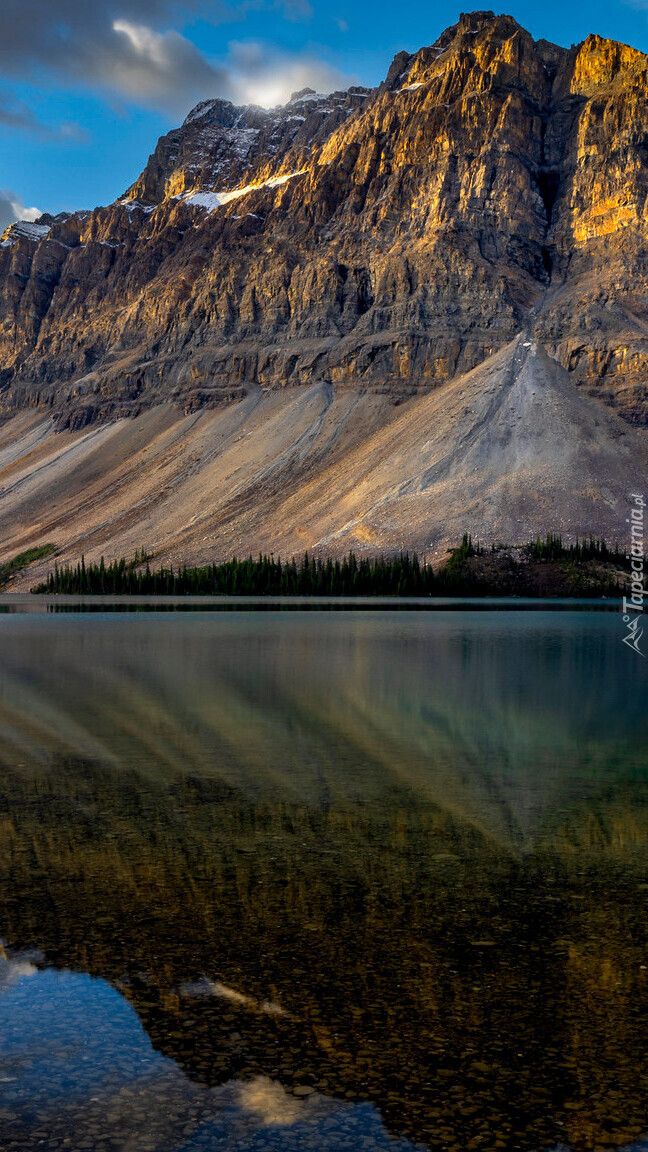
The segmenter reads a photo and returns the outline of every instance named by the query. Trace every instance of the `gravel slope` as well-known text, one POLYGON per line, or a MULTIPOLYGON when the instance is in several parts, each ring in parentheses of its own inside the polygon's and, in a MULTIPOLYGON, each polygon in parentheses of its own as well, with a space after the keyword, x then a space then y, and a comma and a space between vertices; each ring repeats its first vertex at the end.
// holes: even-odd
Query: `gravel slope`
MULTIPOLYGON (((0 561, 36 543, 55 542, 63 559, 115 557, 146 547, 163 562, 200 562, 266 550, 285 556, 313 549, 328 554, 415 549, 437 559, 468 530, 482 541, 518 543, 551 530, 571 538, 591 532, 624 542, 629 492, 648 491, 648 432, 633 427, 575 388, 571 379, 529 336, 523 334, 485 364, 429 394, 395 406, 384 396, 317 385, 268 393, 253 392, 233 407, 183 416, 169 406, 158 407, 136 418, 72 433, 54 434, 49 419, 36 412, 21 412, 0 427, 0 561)), ((16 589, 27 587, 49 566, 47 562, 16 583, 16 589)))

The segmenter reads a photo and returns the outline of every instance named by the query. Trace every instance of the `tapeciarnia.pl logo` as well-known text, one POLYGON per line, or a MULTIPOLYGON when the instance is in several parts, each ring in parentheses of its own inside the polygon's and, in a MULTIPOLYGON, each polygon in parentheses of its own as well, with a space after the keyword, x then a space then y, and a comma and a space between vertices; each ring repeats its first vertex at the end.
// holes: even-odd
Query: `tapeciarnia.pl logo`
POLYGON ((645 592, 643 579, 644 575, 644 520, 645 498, 639 494, 631 494, 634 505, 626 522, 630 525, 630 549, 629 554, 631 569, 630 598, 624 596, 622 606, 623 622, 627 627, 627 633, 623 638, 623 642, 643 657, 644 653, 640 650, 639 643, 643 634, 642 620, 645 592))

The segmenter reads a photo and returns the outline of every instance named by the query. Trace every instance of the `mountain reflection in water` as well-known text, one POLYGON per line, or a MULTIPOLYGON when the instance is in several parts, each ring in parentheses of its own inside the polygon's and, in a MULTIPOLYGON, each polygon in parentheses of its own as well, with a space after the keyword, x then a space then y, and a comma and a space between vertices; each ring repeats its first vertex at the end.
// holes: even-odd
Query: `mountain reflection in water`
POLYGON ((6 1149, 90 1148, 383 1149, 590 1149, 631 1146, 648 1131, 648 671, 622 644, 615 613, 282 614, 1 617, 0 622, 0 930, 0 1127, 6 1149))

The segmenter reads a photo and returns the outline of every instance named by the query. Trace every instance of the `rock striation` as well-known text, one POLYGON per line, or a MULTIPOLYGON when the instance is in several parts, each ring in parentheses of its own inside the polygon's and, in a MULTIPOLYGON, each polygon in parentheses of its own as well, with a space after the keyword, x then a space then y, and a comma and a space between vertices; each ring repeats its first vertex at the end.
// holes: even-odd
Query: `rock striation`
POLYGON ((132 415, 164 400, 188 412, 235 402, 251 389, 322 383, 384 392, 394 400, 432 388, 477 366, 528 330, 581 386, 638 425, 648 422, 648 225, 647 56, 596 36, 569 50, 533 38, 510 17, 479 11, 462 17, 430 47, 397 56, 381 86, 321 96, 306 89, 272 111, 215 100, 198 105, 180 128, 162 137, 139 178, 118 202, 102 208, 10 227, 0 242, 0 412, 45 405, 61 429, 132 415))

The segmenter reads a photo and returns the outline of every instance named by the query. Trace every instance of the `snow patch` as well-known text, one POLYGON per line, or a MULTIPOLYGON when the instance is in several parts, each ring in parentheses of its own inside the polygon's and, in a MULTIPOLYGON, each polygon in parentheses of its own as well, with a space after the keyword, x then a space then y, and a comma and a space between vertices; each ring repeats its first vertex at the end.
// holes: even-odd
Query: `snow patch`
POLYGON ((127 211, 132 212, 137 209, 141 210, 146 214, 153 212, 159 205, 148 206, 142 205, 139 201, 135 200, 122 199, 116 202, 118 206, 124 207, 127 211))
POLYGON ((184 120, 183 125, 186 125, 202 118, 210 112, 221 101, 213 100, 207 100, 201 102, 193 108, 184 120))
POLYGON ((299 95, 298 97, 294 98, 287 103, 291 104, 299 104, 307 102, 321 101, 327 99, 329 94, 314 93, 299 95))
POLYGON ((227 193, 201 192, 191 193, 184 197, 186 203, 199 208, 203 208, 210 212, 243 194, 241 191, 227 193))
POLYGON ((301 170, 271 178, 265 182, 260 186, 276 187, 284 184, 296 177, 305 174, 306 169, 301 170))
POLYGON ((399 90, 402 92, 413 91, 419 89, 424 86, 422 82, 417 82, 403 87, 399 90))
POLYGON ((26 239, 37 243, 47 237, 51 230, 51 225, 39 224, 23 220, 19 220, 11 225, 8 229, 4 240, 0 246, 3 248, 10 246, 19 239, 26 239))
POLYGON ((203 191, 192 192, 184 196, 185 203, 205 209, 210 213, 219 207, 227 204, 255 190, 266 187, 271 188, 276 188, 286 183, 290 180, 305 173, 306 169, 273 177, 260 184, 251 184, 238 189, 223 192, 203 191))
POLYGON ((38 240, 42 239, 48 235, 51 229, 50 225, 44 224, 43 225, 26 221, 18 221, 13 227, 14 233, 34 240, 38 240))

